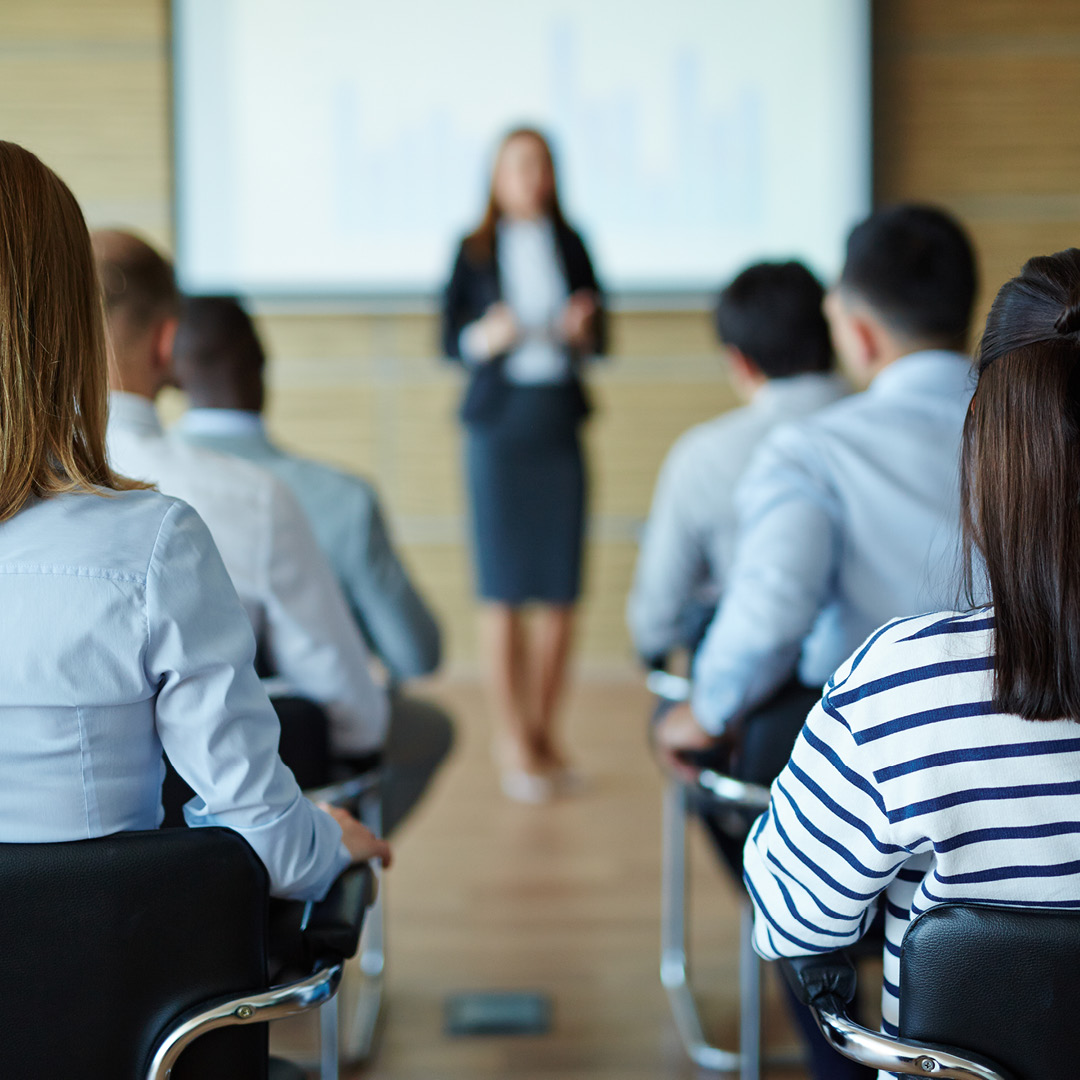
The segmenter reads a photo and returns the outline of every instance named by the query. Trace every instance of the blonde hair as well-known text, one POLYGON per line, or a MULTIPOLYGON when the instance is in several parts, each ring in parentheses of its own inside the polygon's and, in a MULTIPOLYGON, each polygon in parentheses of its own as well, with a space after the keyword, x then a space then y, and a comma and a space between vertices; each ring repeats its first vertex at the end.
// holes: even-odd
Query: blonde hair
POLYGON ((76 200, 65 184, 33 154, 13 143, 0 141, 0 523, 16 515, 32 497, 46 497, 67 492, 98 493, 146 487, 112 472, 107 460, 105 438, 107 419, 107 357, 101 293, 86 224, 76 200))

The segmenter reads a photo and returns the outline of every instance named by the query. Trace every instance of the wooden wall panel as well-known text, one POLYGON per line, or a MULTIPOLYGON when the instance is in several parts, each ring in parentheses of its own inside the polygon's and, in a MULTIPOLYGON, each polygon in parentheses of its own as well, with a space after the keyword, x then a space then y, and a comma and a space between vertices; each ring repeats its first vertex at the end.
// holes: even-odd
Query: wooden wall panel
MULTIPOLYGON (((1080 243, 1080 5, 1068 0, 875 0, 875 187, 880 201, 912 199, 943 202, 968 222, 981 252, 984 308, 999 284, 1029 255, 1080 243)), ((408 558, 445 620, 452 660, 471 665, 476 658, 456 407, 460 375, 438 359, 436 320, 429 314, 370 314, 314 308, 306 312, 263 311, 259 320, 271 358, 271 425, 287 444, 372 476, 383 492, 408 558)), ((4 0, 0 7, 0 135, 33 148, 71 184, 93 225, 127 224, 167 247, 171 238, 166 0, 4 0)), ((633 565, 635 532, 646 511, 661 456, 680 431, 730 406, 733 399, 713 344, 709 317, 702 312, 623 313, 613 319, 613 358, 594 372, 598 412, 588 434, 593 484, 588 589, 581 634, 584 663, 624 663, 630 652, 623 623, 624 598, 633 565)), ((184 406, 178 395, 168 395, 163 411, 174 418, 184 406)))

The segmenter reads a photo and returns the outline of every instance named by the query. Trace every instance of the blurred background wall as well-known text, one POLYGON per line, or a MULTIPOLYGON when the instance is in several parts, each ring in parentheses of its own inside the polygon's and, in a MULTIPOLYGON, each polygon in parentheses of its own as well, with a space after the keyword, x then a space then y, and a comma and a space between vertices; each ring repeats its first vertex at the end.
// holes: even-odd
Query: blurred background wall
MULTIPOLYGON (((1080 243, 1080 4, 1070 0, 874 0, 875 184, 877 200, 921 199, 941 203, 957 212, 972 230, 983 262, 982 310, 1000 283, 1029 255, 1080 243)), ((272 359, 271 425, 280 438, 303 451, 371 475, 381 487, 408 558, 446 623, 451 663, 467 671, 476 661, 455 410, 459 387, 456 372, 438 361, 434 315, 312 310, 263 313, 261 324, 272 359)), ((91 224, 132 226, 168 249, 172 240, 167 0, 0 0, 0 135, 33 149, 72 186, 91 224)), ((679 432, 729 406, 733 400, 713 343, 707 314, 697 311, 615 314, 612 357, 594 372, 599 411, 592 425, 593 517, 583 648, 584 664, 597 669, 623 667, 631 657, 622 610, 635 554, 635 539, 663 453, 679 432)))

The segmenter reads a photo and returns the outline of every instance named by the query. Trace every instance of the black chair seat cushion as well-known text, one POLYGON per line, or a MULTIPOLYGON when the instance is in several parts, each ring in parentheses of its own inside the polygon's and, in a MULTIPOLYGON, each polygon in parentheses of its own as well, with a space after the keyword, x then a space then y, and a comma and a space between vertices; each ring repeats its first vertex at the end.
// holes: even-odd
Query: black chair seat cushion
POLYGON ((907 930, 901 949, 901 979, 900 1032, 904 1038, 956 1047, 997 1063, 1019 1080, 1076 1080, 1080 1073, 1080 1027, 1074 1015, 1080 983, 1080 912, 1024 909, 985 905, 940 905, 918 916, 907 930))
MULTIPOLYGON (((267 884, 265 868, 245 841, 233 831, 218 828, 118 834, 105 838, 57 844, 0 844, 0 906, 6 930, 0 937, 0 1013, 3 1017, 0 1075, 27 1080, 57 1080, 62 1077, 141 1080, 158 1039, 175 1018, 205 999, 266 988, 267 884)), ((173 1073, 174 1080, 267 1080, 267 1032, 263 1024, 220 1029, 196 1041, 181 1057, 173 1073)))

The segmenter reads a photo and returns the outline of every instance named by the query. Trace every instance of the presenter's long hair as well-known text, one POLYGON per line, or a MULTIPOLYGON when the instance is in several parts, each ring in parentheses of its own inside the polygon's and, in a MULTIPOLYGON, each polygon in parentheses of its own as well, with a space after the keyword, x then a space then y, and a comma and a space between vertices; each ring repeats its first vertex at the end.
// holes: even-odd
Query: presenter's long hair
POLYGON ((1006 283, 995 298, 977 354, 978 383, 964 429, 961 479, 968 596, 987 586, 994 606, 995 698, 998 709, 1033 720, 1068 718, 1080 721, 1080 249, 1029 259, 1019 276, 1006 283))
POLYGON ((78 204, 67 186, 33 154, 13 143, 0 141, 0 523, 14 516, 31 498, 75 491, 121 490, 146 486, 116 475, 108 466, 105 444, 107 416, 107 354, 101 295, 87 228, 78 204))
POLYGON ((508 146, 517 139, 531 139, 537 143, 545 157, 552 181, 549 202, 544 211, 556 226, 565 226, 565 220, 561 207, 558 191, 558 185, 553 153, 547 137, 537 129, 529 127, 519 127, 508 132, 501 141, 495 157, 485 214, 480 224, 465 240, 465 247, 471 257, 478 263, 489 262, 494 258, 496 231, 497 224, 502 214, 496 195, 496 178, 505 152, 508 146))

